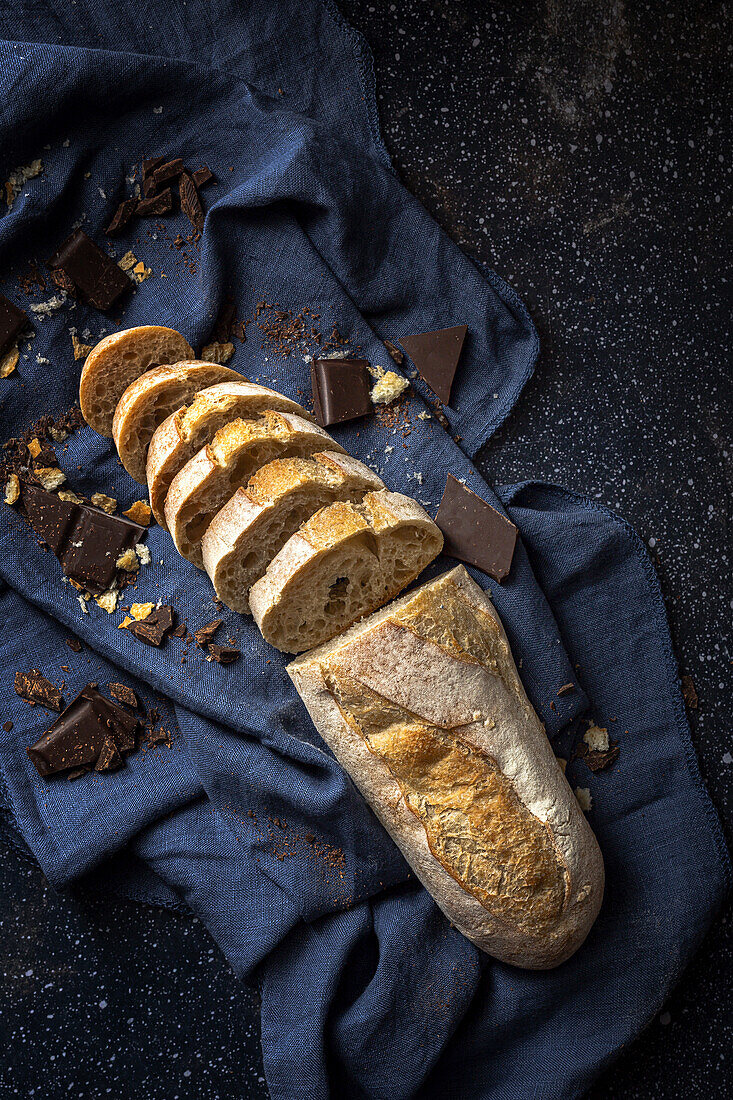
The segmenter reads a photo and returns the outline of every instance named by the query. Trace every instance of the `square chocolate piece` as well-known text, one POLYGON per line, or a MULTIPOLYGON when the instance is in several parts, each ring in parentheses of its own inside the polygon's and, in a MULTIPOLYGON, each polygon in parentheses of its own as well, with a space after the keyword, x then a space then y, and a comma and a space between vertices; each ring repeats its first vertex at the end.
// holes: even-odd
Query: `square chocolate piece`
POLYGON ((117 264, 82 230, 78 229, 61 245, 48 262, 51 271, 61 270, 88 303, 101 311, 108 311, 122 295, 132 289, 132 282, 117 264))
POLYGON ((323 427, 359 418, 373 411, 370 395, 368 365, 365 359, 315 359, 311 365, 312 390, 316 420, 323 427))
POLYGON ((500 582, 507 576, 510 570, 517 538, 517 527, 449 473, 435 522, 444 534, 444 553, 476 567, 500 582))

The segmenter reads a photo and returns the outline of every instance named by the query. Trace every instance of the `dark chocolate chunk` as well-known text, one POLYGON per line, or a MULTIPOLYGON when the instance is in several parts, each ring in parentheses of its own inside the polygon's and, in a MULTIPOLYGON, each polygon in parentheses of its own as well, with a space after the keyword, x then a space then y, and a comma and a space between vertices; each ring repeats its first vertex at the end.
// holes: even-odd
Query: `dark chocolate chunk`
POLYGON ((135 213, 139 216, 160 216, 170 212, 173 205, 171 188, 167 188, 159 192, 156 192, 138 201, 136 205, 135 213))
POLYGON ((202 204, 192 177, 188 172, 184 171, 180 174, 179 187, 181 210, 187 217, 197 232, 201 232, 204 227, 204 214, 202 204))
POLYGON ((145 734, 145 740, 149 746, 153 746, 157 744, 164 743, 170 747, 171 743, 171 736, 170 732, 161 728, 156 730, 157 729, 149 728, 145 734))
POLYGON ((151 646, 160 647, 166 635, 174 627, 174 612, 171 606, 162 606, 153 610, 146 618, 129 624, 127 630, 140 640, 151 646))
POLYGON ((449 405, 451 389, 467 330, 466 324, 445 329, 403 337, 400 342, 412 361, 419 374, 444 404, 449 405))
POLYGON ((186 623, 182 621, 170 632, 171 636, 179 638, 183 638, 187 632, 187 627, 186 623))
POLYGON ((213 643, 209 643, 208 648, 209 652, 215 661, 222 664, 227 664, 237 660, 241 656, 241 652, 238 648, 230 646, 221 646, 213 643))
POLYGON ((3 725, 3 730, 6 732, 11 732, 13 728, 13 724, 12 721, 6 721, 3 725))
POLYGON ((32 669, 30 673, 16 672, 14 679, 14 690, 22 698, 35 704, 39 704, 49 709, 60 712, 64 704, 63 698, 59 689, 36 669, 32 669))
POLYGON ((78 653, 82 651, 82 643, 78 639, 74 638, 65 639, 65 643, 74 653, 78 653))
POLYGON ((694 710, 698 708, 699 701, 698 696, 692 677, 688 674, 684 674, 681 678, 681 684, 683 697, 686 705, 690 710, 694 710))
POLYGON ((198 645, 203 648, 213 639, 214 635, 223 622, 220 618, 207 624, 198 630, 194 632, 194 636, 198 645))
POLYGON ((192 173, 192 178, 197 190, 215 181, 214 173, 207 166, 203 166, 192 173))
POLYGON ((510 570, 517 537, 517 528, 507 519, 449 473, 435 522, 443 533, 445 539, 444 552, 449 555, 480 569, 498 581, 504 580, 510 570))
POLYGON ((154 171, 164 163, 165 158, 159 155, 158 157, 148 158, 142 162, 142 186, 143 194, 147 197, 155 192, 154 171))
POLYGON ((575 686, 573 682, 571 682, 564 684, 557 690, 557 696, 563 696, 573 691, 575 686))
POLYGON ((618 742, 609 742, 609 748, 605 750, 593 749, 583 740, 575 748, 572 759, 581 759, 593 773, 604 770, 611 766, 618 758, 620 754, 620 748, 618 742))
POLYGON ((110 732, 102 712, 96 705, 95 698, 98 694, 94 688, 87 686, 64 711, 49 730, 32 746, 27 749, 28 755, 41 776, 45 777, 84 766, 94 765, 110 732))
POLYGON ((103 772, 115 770, 122 766, 123 762, 122 758, 113 739, 109 737, 103 744, 95 765, 96 772, 103 772))
POLYGON ((113 681, 109 686, 110 693, 113 698, 136 709, 139 705, 137 697, 134 691, 127 685, 113 681))
POLYGON ((116 263, 81 229, 76 229, 47 262, 52 271, 60 269, 65 273, 85 300, 94 307, 102 311, 109 310, 132 285, 131 281, 116 263))
POLYGON ((16 344, 19 336, 28 326, 29 322, 25 314, 12 302, 0 293, 0 356, 9 348, 16 344))
POLYGON ((319 424, 323 427, 359 418, 373 411, 373 407, 370 397, 369 377, 366 360, 358 359, 318 359, 311 363, 311 377, 315 416, 319 424))
POLYGON ((133 548, 143 538, 146 528, 122 517, 109 515, 89 505, 61 501, 57 496, 33 485, 23 486, 22 500, 29 520, 35 531, 49 546, 60 561, 65 574, 98 594, 108 589, 118 574, 117 561, 125 551, 133 548))
POLYGON ((404 361, 404 353, 399 349, 395 343, 390 340, 384 340, 384 346, 393 360, 400 366, 404 361))
POLYGON ((110 223, 105 231, 106 235, 110 236, 114 236, 122 232, 134 215, 138 204, 136 199, 125 199, 119 205, 110 223))
POLYGON ((153 179, 156 190, 178 178, 184 170, 183 160, 180 158, 174 158, 157 167, 153 173, 153 179))

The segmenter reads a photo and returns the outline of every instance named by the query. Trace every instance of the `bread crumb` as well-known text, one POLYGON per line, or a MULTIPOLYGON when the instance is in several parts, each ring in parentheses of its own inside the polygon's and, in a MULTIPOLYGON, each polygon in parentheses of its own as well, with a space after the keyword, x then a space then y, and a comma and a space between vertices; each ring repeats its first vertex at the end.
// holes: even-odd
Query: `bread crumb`
POLYGON ((133 620, 131 617, 126 615, 123 619, 118 625, 118 629, 125 629, 133 620))
POLYGON ((11 172, 4 185, 6 203, 9 211, 11 209, 17 196, 25 183, 29 180, 37 177, 43 172, 43 164, 41 159, 37 158, 27 165, 17 167, 11 172))
POLYGON ((556 757, 558 763, 564 775, 565 774, 568 762, 567 759, 560 757, 556 757))
POLYGON ((63 442, 68 438, 70 433, 64 429, 60 429, 52 425, 49 429, 49 433, 55 442, 63 442))
POLYGON ((606 752, 609 748, 609 737, 607 729, 598 727, 594 722, 586 732, 583 739, 592 751, 606 752))
POLYGON ((15 369, 19 360, 19 350, 17 346, 13 346, 3 357, 0 357, 0 378, 7 378, 15 369))
POLYGON ((586 813, 590 812, 592 805, 592 797, 589 788, 584 788, 580 787, 575 789, 575 796, 582 810, 586 813))
POLYGON ((126 550, 120 555, 115 564, 117 568, 129 572, 135 572, 139 567, 138 557, 134 549, 131 548, 126 550))
POLYGON ((136 501, 126 510, 122 514, 134 522, 144 526, 149 525, 152 515, 151 509, 148 502, 142 499, 136 501))
POLYGON ((75 334, 71 335, 74 359, 77 360, 85 359, 92 349, 92 345, 82 343, 75 334))
POLYGON ((418 419, 425 421, 429 420, 432 418, 430 413, 426 411, 421 411, 418 415, 418 419))
POLYGON ((44 302, 36 303, 29 306, 30 312, 37 316, 42 317, 49 316, 63 306, 67 300, 67 296, 65 292, 60 293, 62 294, 55 295, 44 302))
POLYGON ((384 405, 389 404, 398 398, 409 387, 409 382, 394 371, 386 371, 380 378, 374 387, 371 392, 371 399, 374 404, 379 405, 384 405))
POLYGON ((40 442, 38 438, 33 438, 28 445, 28 450, 32 458, 36 458, 40 455, 42 447, 40 442))
POLYGON ((118 265, 122 270, 127 272, 131 270, 138 262, 137 258, 132 251, 128 251, 118 262, 118 265))
POLYGON ((61 490, 58 494, 59 499, 69 503, 82 504, 83 500, 75 492, 68 490, 61 490))
POLYGON ((9 475, 8 479, 5 486, 5 492, 4 499, 6 504, 11 505, 16 503, 20 496, 20 483, 17 475, 13 473, 9 475))
POLYGON ((100 596, 95 598, 96 602, 100 608, 104 610, 109 614, 113 613, 116 609, 120 593, 115 589, 109 589, 100 596))
POLYGON ((152 269, 147 267, 143 261, 138 261, 133 267, 131 272, 132 276, 137 283, 141 283, 147 279, 152 275, 152 269))
POLYGON ((47 491, 52 491, 60 487, 66 480, 64 473, 58 467, 39 467, 33 470, 34 476, 47 491))
POLYGON ((151 553, 146 544, 138 543, 135 547, 135 552, 138 558, 140 565, 151 565, 151 553))
POLYGON ((77 598, 82 610, 83 614, 88 614, 87 601, 83 595, 79 595, 77 598))
POLYGON ((148 617, 154 611, 154 605, 151 601, 147 603, 133 603, 130 608, 129 613, 133 620, 140 621, 148 617))
POLYGON ((117 505, 116 499, 110 497, 105 494, 97 492, 92 495, 91 500, 92 504, 99 508, 107 514, 113 514, 116 509, 117 505))
POLYGON ((201 349, 201 360, 222 365, 226 363, 233 357, 235 350, 233 343, 229 342, 213 342, 201 349))

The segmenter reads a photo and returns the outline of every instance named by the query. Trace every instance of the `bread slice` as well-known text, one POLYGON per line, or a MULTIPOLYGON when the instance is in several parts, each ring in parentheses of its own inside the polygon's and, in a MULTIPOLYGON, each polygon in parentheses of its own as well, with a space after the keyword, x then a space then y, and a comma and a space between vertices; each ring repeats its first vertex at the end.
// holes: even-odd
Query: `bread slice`
POLYGON ((420 505, 404 495, 383 490, 367 493, 361 504, 338 501, 319 511, 291 537, 250 591, 250 608, 265 639, 280 650, 295 653, 317 646, 391 599, 417 576, 442 549, 443 539, 440 531, 420 505))
POLYGON ((268 463, 252 475, 245 489, 240 487, 213 519, 202 539, 203 564, 221 601, 233 610, 244 614, 249 613, 248 590, 264 573, 268 565, 285 543, 311 515, 336 500, 360 500, 366 492, 385 488, 381 479, 362 463, 350 456, 327 450, 309 458, 281 458, 268 463))
POLYGON ((89 425, 101 435, 111 437, 114 413, 122 394, 133 381, 149 369, 160 365, 195 359, 194 351, 181 334, 169 328, 158 326, 142 326, 121 331, 106 337, 95 346, 86 358, 80 381, 79 397, 82 414, 89 425))
POLYGON ((146 464, 148 447, 153 434, 162 421, 183 404, 191 400, 197 392, 224 381, 243 381, 242 377, 235 371, 222 365, 200 361, 190 361, 154 368, 146 372, 129 385, 118 402, 113 418, 113 436, 120 459, 127 472, 139 483, 146 484, 146 464))
POLYGON ((563 962, 583 943, 599 911, 604 893, 604 867, 598 844, 555 757, 541 723, 525 693, 503 627, 489 597, 461 565, 414 590, 330 642, 292 662, 287 669, 318 730, 403 853, 410 866, 451 922, 482 950, 508 964, 543 970, 563 962))
POLYGON ((218 430, 234 419, 251 419, 268 409, 294 413, 309 421, 313 420, 312 416, 295 402, 270 389, 244 381, 220 383, 198 393, 189 406, 184 405, 164 421, 156 430, 149 446, 146 472, 151 508, 158 523, 165 528, 166 524, 164 509, 166 496, 174 477, 202 446, 211 441, 218 430))
POLYGON ((308 456, 326 447, 338 452, 343 451, 322 429, 297 415, 268 410, 255 420, 236 419, 218 430, 211 443, 204 446, 176 475, 168 492, 165 504, 165 515, 167 526, 181 555, 203 569, 201 539, 213 517, 240 486, 245 485, 256 470, 278 457, 308 456))

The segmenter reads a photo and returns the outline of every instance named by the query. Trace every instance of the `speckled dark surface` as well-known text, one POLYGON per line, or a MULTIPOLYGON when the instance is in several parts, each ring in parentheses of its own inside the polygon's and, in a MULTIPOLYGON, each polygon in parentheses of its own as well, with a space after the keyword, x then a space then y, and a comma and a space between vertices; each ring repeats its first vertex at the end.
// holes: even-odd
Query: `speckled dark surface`
MULTIPOLYGON (((721 3, 624 5, 620 0, 548 0, 533 2, 341 0, 343 13, 366 35, 374 52, 384 137, 404 180, 464 249, 504 274, 529 304, 543 340, 538 370, 511 418, 481 458, 492 483, 541 477, 587 493, 621 512, 641 533, 656 558, 682 669, 692 675, 701 702, 691 721, 703 772, 732 839, 733 785, 730 516, 732 470, 730 434, 733 403, 724 280, 731 158, 725 88, 731 30, 721 3)), ((89 894, 56 895, 17 853, 4 847, 0 864, 1 1037, 6 1055, 0 1065, 0 1095, 156 1100, 265 1097, 259 1057, 256 996, 235 982, 201 926, 183 915, 89 894)), ((733 1080, 733 920, 729 909, 656 1021, 592 1090, 593 1100, 719 1096, 733 1080)))

